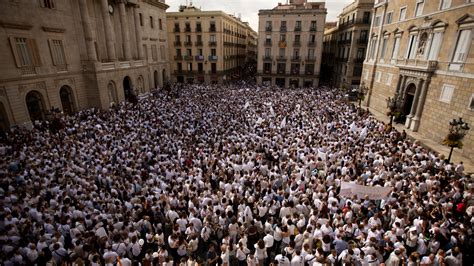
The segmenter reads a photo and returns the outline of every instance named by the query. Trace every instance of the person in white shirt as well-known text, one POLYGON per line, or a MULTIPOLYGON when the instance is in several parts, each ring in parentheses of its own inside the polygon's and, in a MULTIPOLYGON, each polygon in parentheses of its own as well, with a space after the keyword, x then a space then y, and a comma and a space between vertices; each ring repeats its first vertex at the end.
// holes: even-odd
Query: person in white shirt
POLYGON ((282 253, 275 256, 275 262, 280 266, 290 266, 291 264, 291 263, 287 256, 285 251, 282 252, 282 253))
POLYGON ((239 242, 236 253, 236 257, 238 261, 239 265, 239 266, 243 266, 247 264, 246 263, 247 256, 250 252, 250 250, 241 242, 239 242))

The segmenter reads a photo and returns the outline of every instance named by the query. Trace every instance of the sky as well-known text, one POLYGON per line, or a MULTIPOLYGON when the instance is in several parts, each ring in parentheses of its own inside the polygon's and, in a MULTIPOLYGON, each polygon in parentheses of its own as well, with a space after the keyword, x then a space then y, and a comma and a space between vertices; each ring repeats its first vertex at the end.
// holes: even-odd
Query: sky
MULTIPOLYGON (((239 12, 243 21, 248 21, 253 29, 257 31, 258 25, 258 10, 263 9, 271 9, 278 5, 279 2, 286 3, 286 0, 192 0, 193 5, 204 11, 221 10, 231 15, 239 16, 239 12)), ((343 7, 353 1, 351 0, 327 0, 326 3, 327 12, 326 22, 337 21, 337 15, 341 13, 343 7)), ((171 12, 177 12, 180 5, 185 5, 189 0, 164 0, 171 7, 166 11, 171 12)), ((324 0, 308 0, 311 2, 319 2, 324 0)))

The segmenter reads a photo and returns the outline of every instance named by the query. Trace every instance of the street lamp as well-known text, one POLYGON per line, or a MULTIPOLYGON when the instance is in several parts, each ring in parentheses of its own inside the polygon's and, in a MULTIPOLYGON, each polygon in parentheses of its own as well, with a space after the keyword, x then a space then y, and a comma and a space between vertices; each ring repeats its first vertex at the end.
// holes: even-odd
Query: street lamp
POLYGON ((359 103, 359 108, 361 108, 361 101, 364 100, 366 93, 367 95, 368 89, 367 87, 366 87, 364 82, 362 82, 358 88, 357 92, 357 96, 359 103))
POLYGON ((445 139, 443 140, 443 144, 448 146, 451 147, 449 155, 447 160, 449 164, 452 154, 454 148, 458 148, 461 149, 463 145, 462 140, 469 130, 470 129, 468 125, 468 123, 463 121, 462 118, 457 119, 459 120, 453 119, 453 120, 449 122, 449 132, 445 139))
POLYGON ((386 99, 388 111, 389 110, 386 115, 390 116, 390 127, 392 127, 393 122, 393 118, 394 116, 398 116, 400 113, 400 108, 402 100, 398 92, 391 98, 392 97, 388 97, 388 99, 386 99))

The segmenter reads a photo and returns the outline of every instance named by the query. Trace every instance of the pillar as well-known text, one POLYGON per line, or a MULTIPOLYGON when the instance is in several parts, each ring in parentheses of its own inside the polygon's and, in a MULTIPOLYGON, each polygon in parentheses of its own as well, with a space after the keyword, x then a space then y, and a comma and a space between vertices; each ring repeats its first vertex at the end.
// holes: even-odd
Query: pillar
POLYGON ((95 49, 94 38, 89 14, 87 4, 87 0, 80 0, 79 3, 80 10, 82 21, 84 33, 84 38, 85 36, 87 54, 88 60, 93 61, 97 61, 97 54, 95 49))
POLYGON ((396 93, 399 93, 401 89, 402 80, 404 77, 403 75, 399 75, 399 77, 397 83, 396 89, 396 93))
POLYGON ((134 8, 135 29, 136 37, 137 55, 139 59, 143 59, 144 58, 143 53, 142 42, 142 38, 140 22, 139 9, 137 4, 134 8))
POLYGON ((414 118, 412 119, 412 123, 410 127, 411 130, 415 132, 418 130, 422 113, 424 106, 424 105, 426 98, 428 88, 429 80, 426 80, 423 84, 419 99, 418 101, 416 110, 414 118))
POLYGON ((126 13, 125 4, 124 0, 120 0, 122 1, 119 1, 119 6, 120 20, 122 35, 122 41, 124 56, 126 61, 130 61, 132 58, 131 54, 130 41, 129 29, 128 25, 128 21, 126 13))
POLYGON ((422 89, 423 83, 424 82, 423 79, 419 79, 417 84, 415 93, 412 105, 410 111, 410 112, 407 117, 407 119, 405 125, 407 128, 411 128, 411 125, 413 121, 414 116, 418 106, 417 106, 418 104, 420 93, 422 89))
POLYGON ((109 13, 108 6, 108 0, 101 0, 101 6, 103 18, 105 35, 108 60, 113 61, 117 59, 116 55, 115 46, 115 39, 112 25, 109 13))

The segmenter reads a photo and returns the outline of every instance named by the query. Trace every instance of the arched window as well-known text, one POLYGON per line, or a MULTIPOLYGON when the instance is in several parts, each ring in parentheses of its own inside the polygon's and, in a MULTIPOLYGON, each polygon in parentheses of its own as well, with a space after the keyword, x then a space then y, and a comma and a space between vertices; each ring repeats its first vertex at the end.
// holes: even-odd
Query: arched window
POLYGON ((111 80, 108 84, 108 91, 109 103, 112 104, 116 104, 118 100, 117 98, 116 89, 115 83, 112 81, 111 80))

